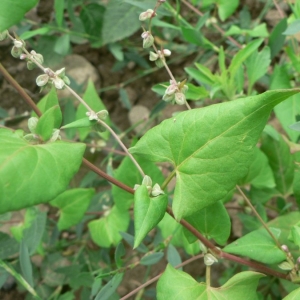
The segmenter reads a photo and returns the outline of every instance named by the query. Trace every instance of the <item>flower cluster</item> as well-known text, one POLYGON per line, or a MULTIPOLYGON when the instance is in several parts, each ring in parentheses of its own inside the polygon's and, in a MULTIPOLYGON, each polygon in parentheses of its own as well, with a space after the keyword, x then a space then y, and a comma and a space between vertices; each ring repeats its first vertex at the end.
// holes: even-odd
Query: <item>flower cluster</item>
POLYGON ((70 84, 70 80, 69 79, 65 74, 65 68, 63 68, 55 72, 54 72, 48 68, 45 68, 44 70, 45 74, 43 74, 37 77, 36 81, 37 85, 43 88, 44 87, 47 85, 52 84, 58 89, 63 89, 66 83, 68 85, 70 84))
POLYGON ((91 112, 87 112, 86 114, 89 118, 90 121, 94 120, 98 120, 100 119, 104 121, 107 117, 108 115, 108 111, 106 110, 102 110, 98 112, 97 113, 93 111, 91 112))
POLYGON ((148 48, 152 46, 154 42, 154 37, 152 35, 150 31, 144 31, 141 36, 143 39, 143 48, 148 48))
POLYGON ((179 105, 184 105, 186 101, 185 93, 187 92, 189 86, 185 85, 185 80, 182 82, 177 82, 173 80, 170 80, 170 84, 167 88, 164 94, 163 99, 164 101, 178 104, 179 105))
MULTIPOLYGON (((165 193, 163 191, 160 187, 158 183, 154 184, 153 188, 152 185, 152 179, 147 175, 145 175, 142 182, 142 185, 145 185, 147 187, 149 195, 156 197, 165 193)), ((134 187, 134 190, 138 190, 136 189, 141 185, 136 184, 134 187)))
POLYGON ((33 70, 37 65, 33 62, 35 61, 39 64, 42 65, 44 61, 43 56, 41 54, 37 53, 33 50, 30 53, 30 55, 23 53, 20 55, 20 59, 22 60, 26 59, 27 63, 27 67, 29 70, 33 70))

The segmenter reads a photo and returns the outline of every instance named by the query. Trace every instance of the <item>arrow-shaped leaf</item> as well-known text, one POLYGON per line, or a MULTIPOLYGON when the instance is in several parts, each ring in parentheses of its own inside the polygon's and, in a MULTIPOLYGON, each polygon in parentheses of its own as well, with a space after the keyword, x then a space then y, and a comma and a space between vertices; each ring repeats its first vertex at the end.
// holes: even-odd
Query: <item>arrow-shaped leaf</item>
POLYGON ((136 248, 142 241, 147 234, 151 230, 161 221, 164 216, 167 207, 168 201, 167 195, 161 195, 156 197, 150 198, 146 185, 142 185, 135 191, 134 198, 134 213, 135 235, 135 239, 134 248, 136 248))
POLYGON ((131 150, 131 152, 156 162, 169 162, 173 164, 176 175, 176 185, 173 203, 173 210, 177 220, 199 211, 205 207, 223 199, 247 173, 253 153, 252 149, 256 144, 267 121, 272 108, 277 104, 300 91, 298 88, 294 90, 273 90, 257 96, 253 96, 180 113, 174 118, 166 120, 159 125, 148 131, 131 150))

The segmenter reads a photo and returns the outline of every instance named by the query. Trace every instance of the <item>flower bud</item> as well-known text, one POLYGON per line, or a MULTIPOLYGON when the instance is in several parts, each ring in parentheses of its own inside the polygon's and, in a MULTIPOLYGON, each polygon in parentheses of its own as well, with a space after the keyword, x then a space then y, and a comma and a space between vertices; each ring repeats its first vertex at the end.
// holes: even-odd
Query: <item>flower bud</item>
POLYGON ((281 248, 284 252, 288 253, 289 251, 288 246, 286 245, 282 245, 281 248))
POLYGON ((160 68, 164 66, 164 58, 159 58, 159 59, 155 61, 156 66, 160 68))
POLYGON ((175 94, 175 100, 176 104, 180 105, 184 105, 186 101, 186 98, 184 94, 180 92, 176 93, 175 94))
POLYGON ((7 38, 8 34, 8 31, 6 30, 2 32, 0 32, 0 41, 2 41, 7 38))
POLYGON ((41 74, 43 75, 39 75, 36 80, 36 84, 41 87, 46 85, 47 84, 49 80, 49 76, 46 74, 41 74))
POLYGON ((11 51, 11 55, 16 58, 19 58, 20 56, 23 52, 22 48, 16 47, 14 45, 11 51))
POLYGON ((63 68, 58 70, 54 73, 61 78, 63 78, 65 75, 65 68, 63 68))
POLYGON ((148 188, 149 186, 151 189, 152 185, 152 179, 147 175, 145 175, 142 182, 142 185, 144 185, 148 188))
POLYGON ((154 11, 152 9, 148 9, 147 11, 141 13, 139 17, 140 22, 141 21, 144 21, 151 18, 153 15, 154 11))
POLYGON ((108 111, 106 110, 102 110, 98 112, 97 115, 99 119, 104 120, 106 119, 108 115, 108 111))
POLYGON ((293 269, 293 267, 289 262, 285 261, 281 263, 277 266, 281 269, 287 271, 289 271, 293 269))
POLYGON ((142 36, 143 40, 143 48, 148 48, 152 46, 154 42, 154 38, 150 32, 148 31, 144 31, 146 32, 143 32, 141 36, 142 36))
POLYGON ((90 121, 94 120, 98 120, 98 118, 97 114, 93 111, 89 112, 86 112, 86 114, 89 118, 90 121))
POLYGON ((23 60, 27 58, 27 54, 23 53, 20 55, 20 59, 23 60))
POLYGON ((28 119, 28 127, 31 133, 35 133, 35 130, 38 122, 38 118, 34 117, 32 117, 28 119))
POLYGON ((29 70, 33 70, 36 66, 37 65, 30 60, 28 60, 27 63, 27 69, 29 70))
POLYGON ((163 55, 166 56, 170 56, 171 55, 171 51, 167 49, 163 49, 163 55))
POLYGON ((160 188, 159 184, 156 183, 153 187, 152 190, 151 195, 155 197, 159 196, 160 195, 164 194, 163 190, 160 188))
POLYGON ((25 46, 25 42, 22 40, 16 40, 16 39, 12 42, 14 43, 14 47, 19 48, 23 48, 21 47, 25 46))
POLYGON ((59 89, 63 89, 64 85, 65 87, 65 82, 59 77, 57 77, 53 79, 53 83, 56 88, 59 89))
POLYGON ((50 142, 55 142, 56 140, 60 140, 61 138, 59 134, 60 134, 60 130, 58 129, 53 129, 53 132, 51 137, 49 141, 50 142))
POLYGON ((162 99, 163 101, 167 102, 171 102, 175 99, 175 95, 173 94, 169 95, 165 93, 162 99))
POLYGON ((34 58, 37 62, 37 63, 42 64, 44 63, 44 59, 42 55, 38 53, 37 53, 33 56, 34 58))
POLYGON ((152 61, 156 61, 158 59, 159 55, 151 51, 150 50, 149 60, 152 61))
POLYGON ((210 266, 217 262, 218 262, 217 258, 212 255, 213 254, 208 253, 204 255, 204 262, 206 266, 210 266))
POLYGON ((202 253, 206 254, 208 250, 207 248, 203 243, 199 241, 199 244, 201 252, 204 252, 202 253))

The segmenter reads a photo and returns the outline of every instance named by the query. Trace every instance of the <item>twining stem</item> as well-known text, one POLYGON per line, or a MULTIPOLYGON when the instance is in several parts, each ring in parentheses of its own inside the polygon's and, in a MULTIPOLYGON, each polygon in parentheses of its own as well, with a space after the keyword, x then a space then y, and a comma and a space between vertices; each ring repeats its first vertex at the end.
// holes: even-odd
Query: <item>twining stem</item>
POLYGON ((210 287, 211 281, 211 266, 206 266, 206 286, 209 287, 210 287))
MULTIPOLYGON (((129 298, 135 294, 142 289, 148 286, 158 280, 162 275, 162 273, 158 275, 152 278, 152 279, 141 285, 137 288, 126 295, 119 300, 125 300, 129 298)), ((199 255, 193 257, 185 261, 180 264, 177 265, 173 268, 177 269, 186 265, 190 264, 190 263, 195 261, 203 257, 203 254, 199 254, 199 255)))
MULTIPOLYGON (((116 140, 118 142, 125 152, 129 157, 137 168, 143 178, 145 175, 142 169, 138 163, 121 140, 117 134, 113 131, 113 129, 104 122, 102 120, 98 119, 97 121, 108 130, 109 130, 116 140)), ((86 103, 84 99, 79 96, 73 89, 66 84, 63 86, 83 105, 84 105, 89 112, 94 113, 93 109, 86 103)), ((45 67, 36 60, 31 53, 30 54, 24 46, 22 49, 27 55, 27 58, 31 60, 34 63, 44 72, 46 71, 45 67)), ((16 40, 8 33, 9 38, 13 41, 16 40)), ((50 71, 54 73, 52 70, 50 71)))
POLYGON ((138 170, 142 176, 143 178, 145 175, 145 174, 142 169, 138 163, 121 140, 117 134, 113 131, 111 127, 106 124, 105 122, 100 119, 98 119, 97 122, 107 129, 114 137, 118 142, 119 144, 123 149, 135 165, 138 170))
POLYGON ((251 202, 239 186, 236 186, 237 189, 244 199, 248 205, 252 210, 255 215, 258 219, 262 225, 267 231, 274 241, 278 247, 278 248, 282 250, 281 247, 281 245, 274 235, 268 227, 264 221, 258 213, 254 207, 251 202))

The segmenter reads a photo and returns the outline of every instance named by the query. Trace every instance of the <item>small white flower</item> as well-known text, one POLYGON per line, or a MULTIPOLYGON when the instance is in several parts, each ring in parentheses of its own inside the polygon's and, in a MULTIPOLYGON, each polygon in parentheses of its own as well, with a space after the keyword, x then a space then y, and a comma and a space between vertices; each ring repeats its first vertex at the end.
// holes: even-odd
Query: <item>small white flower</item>
POLYGON ((152 190, 151 195, 155 197, 159 196, 160 195, 164 194, 163 190, 160 188, 159 184, 156 183, 153 187, 152 190))
POLYGON ((46 85, 47 84, 49 80, 49 76, 46 74, 41 74, 43 75, 39 75, 36 80, 36 84, 41 87, 46 85))
POLYGON ((24 44, 24 41, 20 40, 16 40, 16 38, 13 42, 15 47, 18 48, 22 48, 24 44))
POLYGON ((184 94, 180 92, 176 93, 175 94, 175 100, 176 104, 180 105, 184 105, 186 101, 186 98, 184 94))
POLYGON ((52 80, 52 81, 54 85, 57 89, 62 89, 64 87, 65 83, 60 77, 57 77, 52 80))
POLYGON ((152 9, 148 9, 147 11, 141 13, 139 17, 140 22, 141 21, 144 21, 151 18, 153 15, 154 11, 152 9))
POLYGON ((148 48, 152 46, 154 42, 154 38, 150 32, 148 31, 144 31, 141 36, 143 39, 143 48, 148 48))
POLYGON ((90 121, 94 120, 98 120, 98 118, 97 114, 93 111, 91 112, 87 112, 86 114, 89 118, 90 121))

